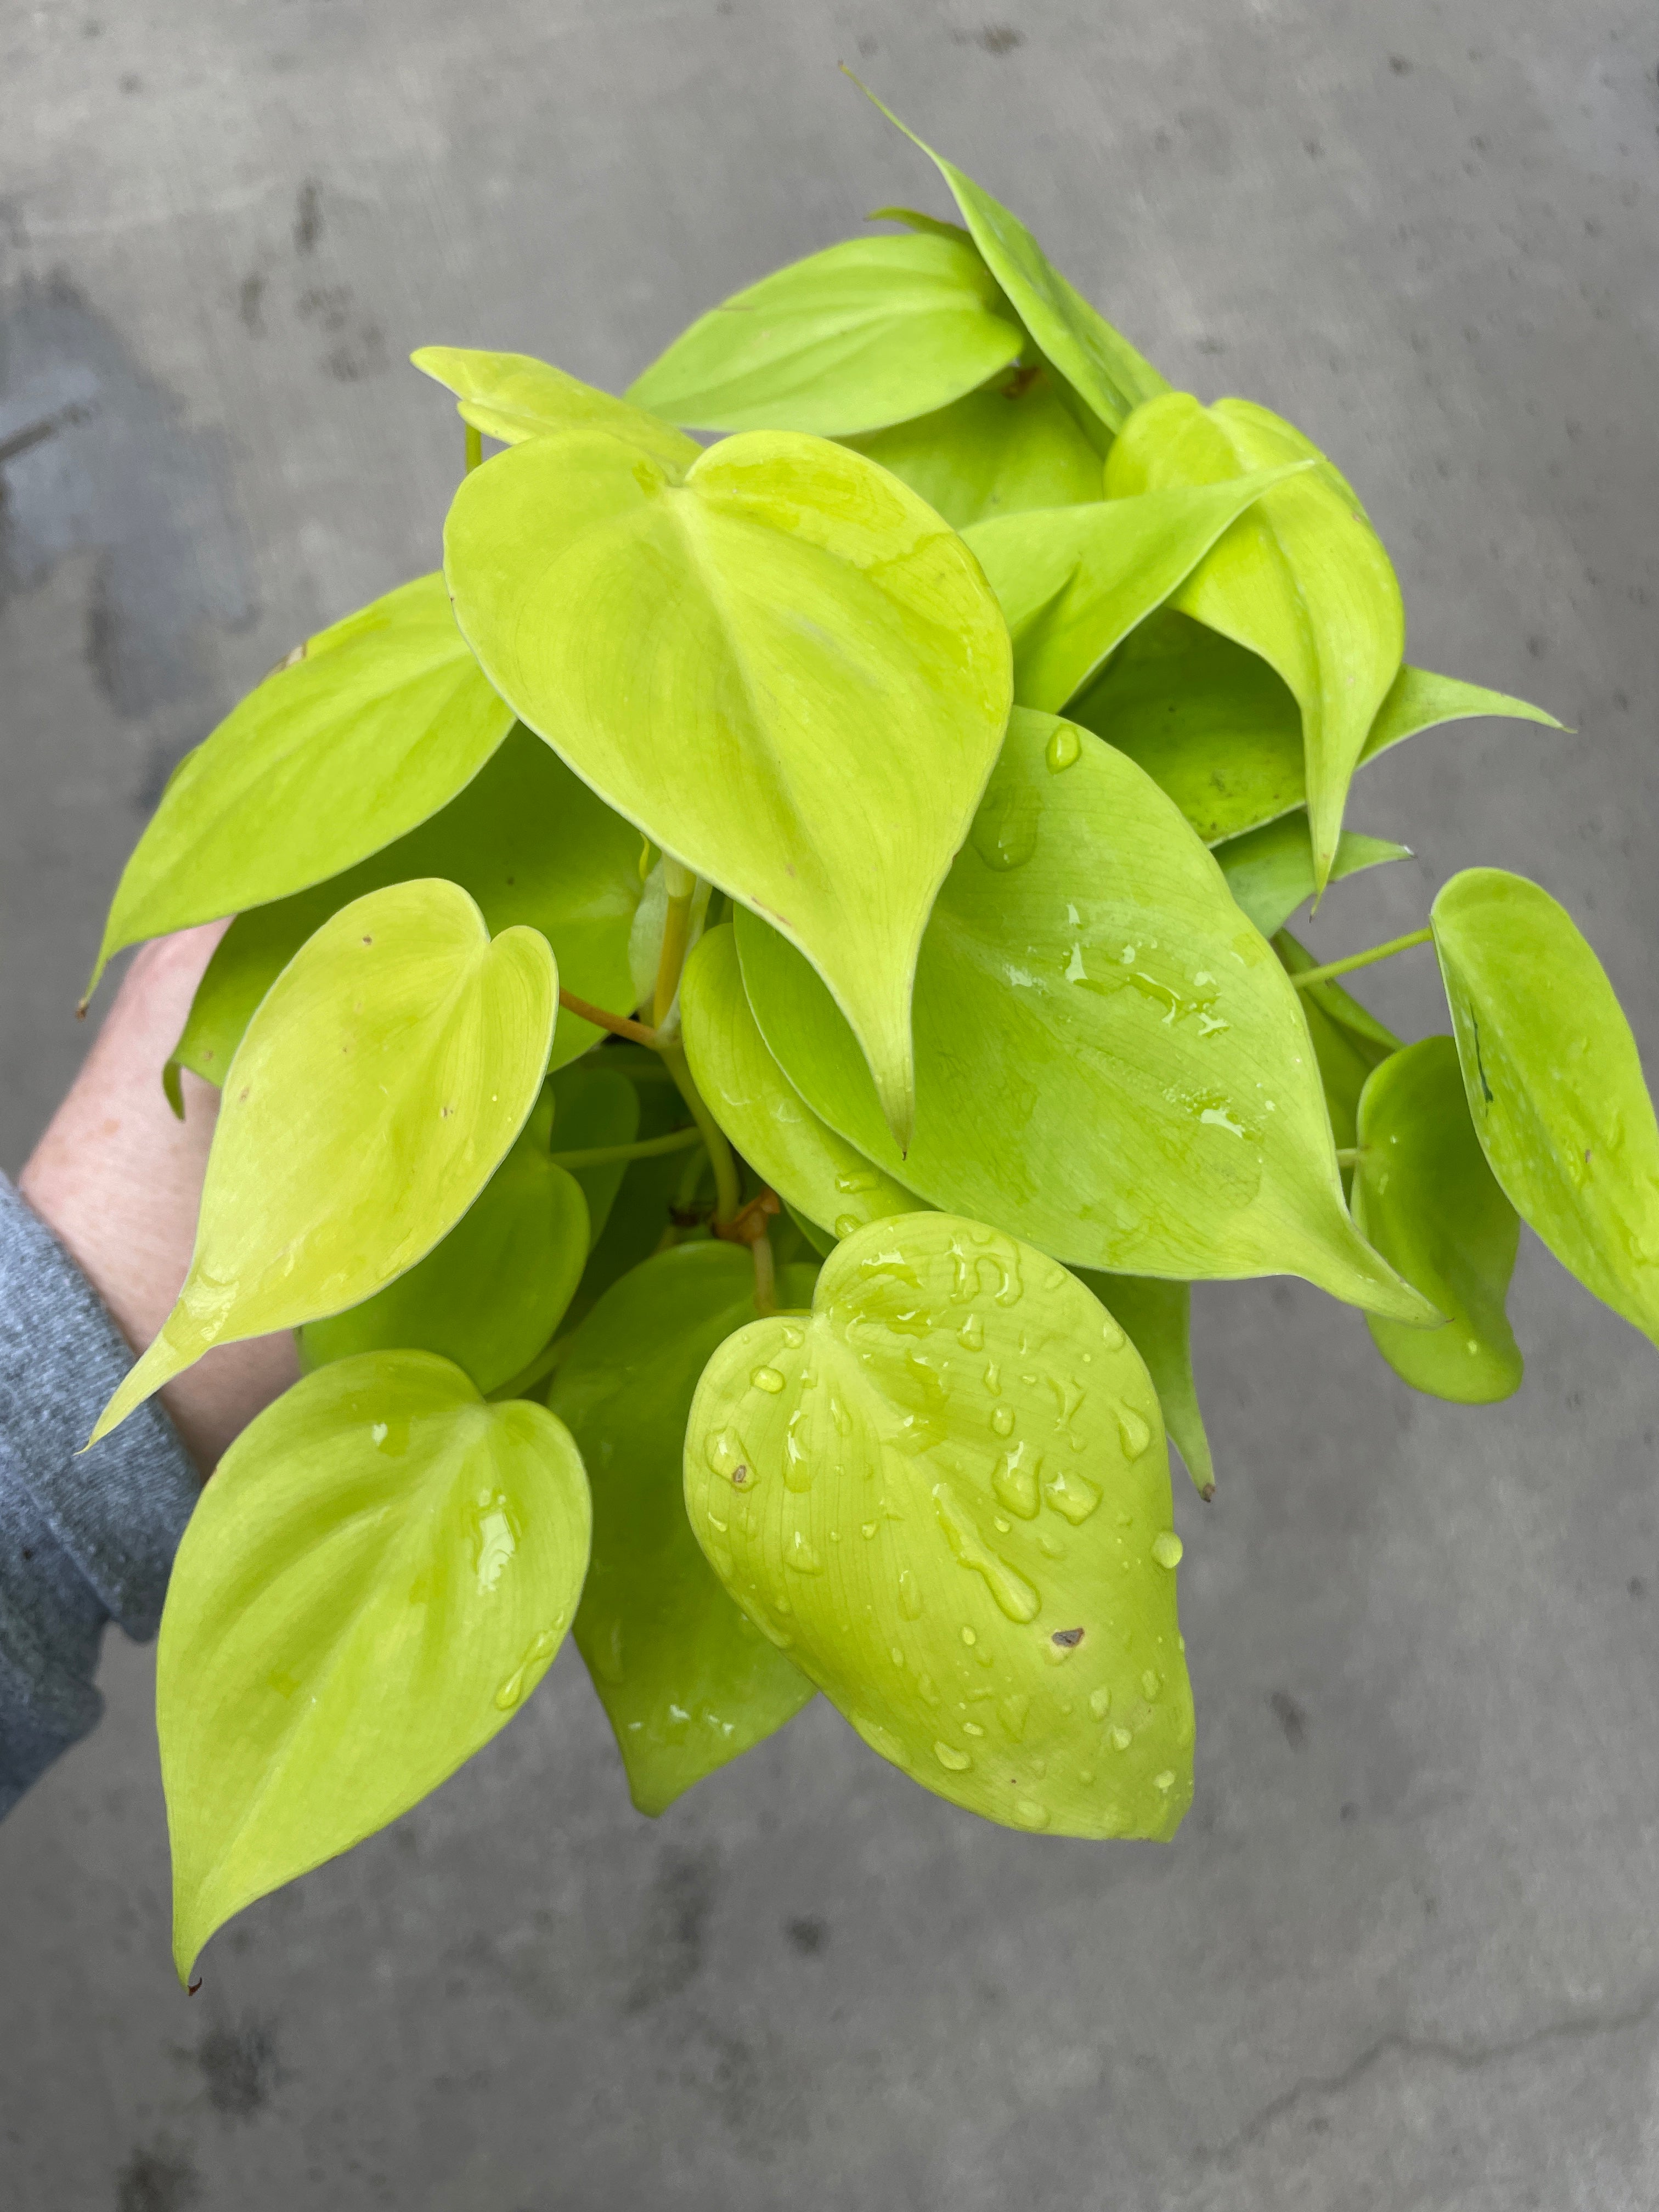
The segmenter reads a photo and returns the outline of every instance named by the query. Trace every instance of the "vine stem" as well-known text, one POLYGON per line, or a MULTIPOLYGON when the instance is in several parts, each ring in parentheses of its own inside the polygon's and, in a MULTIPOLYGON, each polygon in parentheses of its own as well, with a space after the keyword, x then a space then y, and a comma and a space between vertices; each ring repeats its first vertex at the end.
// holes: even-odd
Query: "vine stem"
POLYGON ((562 988, 559 995, 561 1006, 590 1023, 654 1049, 659 1049, 656 1031, 652 1027, 632 1018, 600 1008, 562 988))
POLYGON ((676 997, 688 948, 693 900, 697 879, 694 872, 665 854, 662 863, 667 899, 662 941, 653 993, 653 1021, 659 1027, 665 1022, 676 997))
POLYGON ((480 430, 470 423, 465 428, 465 472, 469 474, 481 464, 483 458, 483 438, 480 430))
POLYGON ((1428 925, 1415 931, 1364 951, 1292 975, 1290 979, 1295 989, 1302 990, 1385 959, 1404 951, 1431 942, 1433 932, 1428 925))
POLYGON ((757 1315, 769 1316, 776 1312, 776 1285, 775 1256, 769 1235, 763 1230, 761 1234, 752 1241, 750 1247, 755 1278, 754 1300, 757 1315))
POLYGON ((719 1227, 733 1220, 742 1206, 741 1188, 735 1157, 727 1139, 710 1112, 692 1077, 684 1050, 678 1044, 657 1043, 658 1051, 702 1135, 715 1179, 716 1195, 715 1224, 719 1227))
POLYGON ((702 1130, 695 1125, 657 1137, 622 1144, 564 1152, 552 1152, 549 1156, 553 1164, 567 1170, 603 1165, 663 1156, 706 1142, 702 1130))

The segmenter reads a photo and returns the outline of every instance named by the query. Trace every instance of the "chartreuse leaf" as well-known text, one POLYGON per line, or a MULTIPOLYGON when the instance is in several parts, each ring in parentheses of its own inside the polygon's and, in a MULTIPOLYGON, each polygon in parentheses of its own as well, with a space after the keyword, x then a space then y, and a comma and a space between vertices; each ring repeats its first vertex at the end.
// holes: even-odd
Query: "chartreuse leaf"
POLYGON ((1503 871, 1480 867, 1455 874, 1437 896, 1431 915, 1474 1125, 1493 1173, 1507 1197, 1557 1257, 1589 1291, 1659 1342, 1659 1133, 1635 1041, 1601 963, 1565 910, 1539 885, 1503 871))
POLYGON ((475 903, 455 884, 428 878, 376 890, 338 912, 303 945, 261 1004, 231 1064, 208 1162, 194 1251, 180 1297, 160 1332, 100 1415, 93 1441, 214 1346, 297 1326, 356 1304, 414 1266, 465 1215, 518 1135, 543 1083, 557 1004, 557 970, 544 938, 524 927, 490 938, 475 903))
POLYGON ((762 1036, 744 992, 733 930, 726 924, 707 934, 689 958, 680 988, 684 1042, 694 1078, 709 1108, 738 1150, 793 1208, 839 1239, 872 1219, 915 1210, 926 1202, 877 1166, 811 1112, 786 1077, 762 1036))
MULTIPOLYGON (((1294 911, 1314 895, 1315 885, 1309 823, 1305 810, 1300 810, 1214 847, 1213 853, 1238 903, 1265 937, 1275 935, 1294 911)), ((1330 878, 1333 883, 1382 863, 1412 858, 1408 847, 1345 830, 1340 837, 1330 878)))
POLYGON ((950 188, 974 241, 1031 338, 1109 432, 1116 432, 1133 408, 1169 389, 1166 380, 1115 331, 1047 259, 1033 234, 1015 216, 953 164, 939 155, 878 100, 874 103, 936 166, 950 188))
MULTIPOLYGON (((575 1624, 575 1638, 616 1734, 636 1808, 656 1815, 697 1781, 773 1733, 813 1697, 815 1686, 767 1641, 728 1596, 703 1557, 687 1517, 684 1492, 684 1442, 693 1393, 707 1361, 726 1336, 756 1318, 753 1269, 746 1249, 718 1242, 686 1245, 649 1259, 612 1285, 568 1342, 548 1401, 574 1435, 592 1474, 594 1523, 592 1560, 575 1624)), ((810 1300, 814 1271, 802 1267, 781 1271, 778 1294, 784 1304, 810 1300)))
POLYGON ((1371 1073, 1359 1102, 1352 1203, 1356 1221, 1374 1244, 1449 1317, 1449 1327, 1436 1330, 1410 1329, 1367 1316, 1377 1348, 1406 1382, 1427 1394, 1461 1403, 1486 1403, 1512 1395, 1522 1380, 1522 1363, 1504 1308, 1517 1250, 1519 1219, 1489 1169, 1472 1124, 1455 1045, 1450 1036, 1431 1036, 1391 1054, 1371 1073))
POLYGON ((1138 495, 1175 484, 1214 483, 1291 461, 1312 459, 1318 465, 1279 484, 1253 505, 1181 590, 1177 608, 1263 656, 1297 697, 1302 723, 1307 802, 1313 831, 1316 883, 1322 890, 1334 865, 1347 789, 1372 724, 1400 670, 1404 646, 1404 610, 1393 567, 1349 486, 1316 447, 1292 426, 1254 403, 1225 398, 1207 410, 1190 394, 1171 392, 1149 403, 1126 422, 1107 460, 1108 496, 1138 495))
POLYGON ((514 718, 483 676, 455 623, 441 575, 419 578, 307 641, 301 654, 265 678, 179 767, 124 872, 111 908, 92 983, 114 952, 134 942, 272 901, 332 875, 398 838, 445 805, 476 775, 505 738, 514 718))
POLYGON ((586 1267, 590 1242, 586 1200, 576 1180, 549 1158, 554 1101, 547 1092, 499 1168, 465 1214, 426 1257, 368 1300, 334 1316, 307 1323, 301 1332, 301 1361, 311 1368, 362 1352, 405 1348, 440 1354, 464 1370, 480 1390, 490 1392, 526 1367, 553 1336, 586 1267))
POLYGON ((1430 1310, 1363 1242, 1348 1218, 1304 1016, 1283 967, 1233 901, 1219 870, 1165 795, 1125 757, 1052 717, 1018 708, 971 836, 939 897, 919 963, 915 1012, 918 1099, 915 1142, 901 1163, 850 1035, 804 962, 748 914, 738 915, 737 934, 748 996, 765 1041, 811 1109, 872 1159, 940 1206, 972 1212, 1080 1267, 1191 1279, 1296 1273, 1340 1297, 1407 1321, 1432 1319, 1430 1310))
POLYGON ((872 1748, 939 1796, 1002 1824, 1067 1835, 1170 1837, 1191 1799, 1192 1705, 1176 1620, 1169 1472, 1158 1396, 1124 1331, 1076 1278, 1031 1248, 950 1214, 916 1214, 872 1224, 843 1241, 823 1266, 810 1314, 781 1314, 744 1327, 715 1351, 697 1388, 684 1443, 685 1497, 693 1529, 722 1583, 760 1627, 835 1703, 872 1748))
POLYGON ((681 424, 725 431, 785 429, 840 437, 933 412, 1015 362, 1025 339, 976 250, 966 240, 930 234, 848 240, 777 270, 699 318, 635 381, 628 398, 681 424))
MULTIPOLYGON (((568 1321, 578 1324, 607 1288, 659 1249, 682 1194, 690 1200, 700 1182, 707 1182, 708 1157, 701 1149, 640 1158, 626 1164, 604 1229, 596 1238, 568 1321)), ((663 1136, 688 1127, 691 1115, 655 1056, 640 1053, 665 1079, 654 1083, 641 1078, 636 1087, 636 1134, 641 1140, 663 1136)), ((585 1168, 579 1174, 586 1182, 595 1171, 585 1168)), ((599 1055, 603 1061, 614 1056, 609 1048, 599 1055)))
POLYGON ((461 621, 492 680, 586 781, 658 845, 771 921, 810 958, 842 1009, 870 1061, 889 1123, 905 1138, 913 1106, 909 1006, 916 948, 937 889, 966 830, 1001 739, 1010 698, 1010 653, 1004 623, 973 555, 914 494, 857 453, 813 438, 757 432, 716 445, 677 483, 632 449, 599 435, 527 441, 466 477, 446 525, 447 565, 461 621))
POLYGON ((428 345, 410 356, 414 366, 458 396, 458 412, 467 424, 509 446, 530 438, 572 431, 598 429, 628 441, 664 465, 677 469, 690 465, 700 450, 696 441, 666 421, 530 356, 428 345))
POLYGON ((994 517, 1033 508, 1046 509, 1103 500, 1103 458, 1062 397, 1053 371, 1036 364, 966 395, 932 414, 847 440, 848 443, 899 477, 957 531, 994 517))
MULTIPOLYGON (((218 1085, 255 1009, 283 968, 322 922, 352 900, 387 884, 434 875, 458 883, 476 899, 492 932, 525 922, 541 931, 552 945, 563 986, 591 1004, 616 1009, 631 1002, 628 948, 633 914, 640 900, 637 831, 605 807, 533 733, 519 726, 466 788, 428 822, 342 875, 238 916, 215 951, 196 993, 173 1060, 218 1085)), ((597 1042, 601 1032, 567 1011, 560 1015, 551 1058, 556 1067, 574 1059, 597 1042)))
POLYGON ((865 219, 869 222, 892 221, 913 231, 971 244, 971 235, 963 226, 950 222, 919 210, 896 205, 884 207, 871 211, 865 219))
POLYGON ((1187 487, 1067 508, 1012 514, 973 526, 964 533, 995 592, 1013 641, 1015 696, 1020 704, 1056 712, 1091 678, 1127 634, 1167 599, 1252 501, 1283 479, 1287 471, 1268 470, 1217 485, 1187 487))
MULTIPOLYGON (((1298 994, 1311 1037, 1335 1145, 1346 1151, 1356 1146, 1358 1100, 1370 1071, 1401 1046, 1401 1041, 1337 983, 1329 981, 1312 986, 1298 994)), ((1318 964, 1312 955, 1286 931, 1280 931, 1272 942, 1287 971, 1294 976, 1318 964)))
POLYGON ((585 1195, 588 1212, 590 1243, 597 1243, 607 1224, 629 1163, 613 1159, 586 1166, 572 1164, 572 1156, 599 1149, 612 1150, 633 1143, 640 1132, 640 1094, 624 1073, 590 1060, 562 1069, 554 1079, 552 1088, 556 1108, 552 1140, 585 1195))
POLYGON ((1213 1461, 1196 1392, 1190 1357, 1190 1285, 1163 1279, 1085 1273, 1081 1278, 1123 1328, 1146 1364, 1158 1395, 1169 1437, 1180 1452, 1195 1488, 1206 1501, 1214 1495, 1215 1481, 1213 1461))
POLYGON ((229 1449, 191 1517, 171 1573, 157 1655, 157 1717, 173 1862, 175 1961, 182 1980, 212 1933, 246 1905, 383 1827, 443 1781, 503 1727, 545 1672, 574 1613, 587 1559, 590 1510, 581 1462, 567 1428, 543 1407, 521 1401, 489 1406, 458 1368, 423 1352, 385 1352, 342 1361, 302 1380, 259 1416, 229 1449))
MULTIPOLYGON (((1100 677, 1069 709, 1073 717, 1133 757, 1175 799, 1205 842, 1212 845, 1273 820, 1304 805, 1306 792, 1301 717, 1293 695, 1260 655, 1167 608, 1138 628, 1100 677)), ((1522 701, 1407 665, 1401 668, 1367 734, 1359 760, 1362 766, 1410 736, 1454 720, 1486 717, 1526 720, 1559 728, 1553 717, 1522 701)))

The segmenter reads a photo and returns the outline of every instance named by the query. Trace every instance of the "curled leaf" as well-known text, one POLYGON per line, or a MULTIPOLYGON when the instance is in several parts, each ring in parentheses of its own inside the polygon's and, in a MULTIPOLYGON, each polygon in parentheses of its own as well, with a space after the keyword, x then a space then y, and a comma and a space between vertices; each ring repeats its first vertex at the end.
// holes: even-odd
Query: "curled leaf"
POLYGON ((508 446, 530 438, 575 431, 599 430, 624 440, 669 470, 682 471, 696 460, 701 449, 696 441, 658 416, 586 384, 546 362, 526 355, 428 345, 410 356, 414 366, 458 396, 458 411, 466 423, 508 446))

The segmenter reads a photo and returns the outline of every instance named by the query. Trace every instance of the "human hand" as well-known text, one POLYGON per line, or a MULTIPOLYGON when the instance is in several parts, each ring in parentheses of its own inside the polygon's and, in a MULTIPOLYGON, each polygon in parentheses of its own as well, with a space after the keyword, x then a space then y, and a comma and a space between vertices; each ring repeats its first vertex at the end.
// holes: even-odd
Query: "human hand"
MULTIPOLYGON (((136 1352, 148 1345, 172 1308, 189 1267, 208 1152, 218 1110, 218 1091, 187 1071, 180 1075, 186 1115, 181 1122, 173 1116, 161 1091, 161 1072, 182 1027, 198 981, 226 924, 210 923, 146 944, 135 956, 80 1072, 19 1177, 19 1190, 85 1273, 136 1352)), ((217 1347, 160 1392, 161 1399, 204 1475, 248 1421, 297 1378, 295 1339, 285 1333, 217 1347)))

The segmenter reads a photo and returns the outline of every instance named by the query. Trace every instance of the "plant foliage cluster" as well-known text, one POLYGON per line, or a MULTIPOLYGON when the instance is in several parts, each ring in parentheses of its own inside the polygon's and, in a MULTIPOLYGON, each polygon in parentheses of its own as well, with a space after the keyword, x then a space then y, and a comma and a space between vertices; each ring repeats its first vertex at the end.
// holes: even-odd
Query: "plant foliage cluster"
POLYGON ((1404 850, 1345 826, 1354 776, 1385 749, 1459 718, 1543 712, 1408 664, 1396 575, 1353 488, 1300 431, 1257 404, 1176 392, 1055 270, 1016 218, 938 156, 962 221, 884 209, 891 229, 818 252, 714 307, 617 398, 527 356, 430 347, 416 363, 458 397, 469 463, 446 524, 443 566, 312 638, 183 763, 122 878, 100 961, 138 939, 232 914, 171 1062, 222 1087, 193 1264, 176 1308, 101 1419, 100 1434, 216 1343, 296 1328, 307 1373, 226 1455, 184 1538, 161 1631, 158 1691, 182 1973, 228 1916, 398 1814, 507 1723, 573 1628, 642 1809, 653 1814, 825 1692, 876 1753, 960 1807, 1031 1832, 1168 1838, 1191 1799, 1193 1717, 1180 1632, 1166 1435, 1206 1497, 1214 1476, 1188 1357, 1189 1283, 1292 1273, 1364 1311, 1380 1353, 1415 1389, 1468 1403, 1504 1398, 1522 1372, 1504 1304, 1522 1218, 1586 1286, 1651 1337, 1659 1332, 1659 1139, 1633 1040, 1591 948, 1545 890, 1487 867, 1454 876, 1423 927, 1444 976, 1450 1033, 1403 1044, 1334 980, 1285 930, 1304 903, 1404 850))

